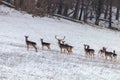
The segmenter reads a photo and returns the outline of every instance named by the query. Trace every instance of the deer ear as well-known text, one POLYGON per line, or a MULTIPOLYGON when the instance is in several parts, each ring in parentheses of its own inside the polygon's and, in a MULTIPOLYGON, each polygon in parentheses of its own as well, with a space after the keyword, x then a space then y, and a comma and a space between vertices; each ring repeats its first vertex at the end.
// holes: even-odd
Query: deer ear
POLYGON ((24 37, 29 37, 25 35, 24 37))
POLYGON ((57 39, 58 41, 57 35, 55 35, 55 39, 57 39))
POLYGON ((115 50, 112 51, 115 52, 115 50))

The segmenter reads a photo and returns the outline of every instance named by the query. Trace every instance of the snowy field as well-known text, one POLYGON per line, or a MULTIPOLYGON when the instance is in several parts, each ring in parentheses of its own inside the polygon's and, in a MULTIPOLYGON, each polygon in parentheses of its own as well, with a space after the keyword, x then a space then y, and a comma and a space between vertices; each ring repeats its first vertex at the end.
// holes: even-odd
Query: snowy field
POLYGON ((58 20, 57 18, 51 19, 53 18, 41 18, 37 17, 33 18, 32 16, 25 13, 26 12, 21 12, 21 13, 15 10, 8 8, 4 6, 0 6, 0 80, 120 80, 120 43, 119 45, 120 39, 120 32, 117 32, 102 28, 98 27, 97 28, 89 26, 85 24, 80 24, 72 22, 62 19, 58 20), (69 44, 73 46, 74 46, 72 55, 68 55, 64 53, 61 54, 57 42, 54 35, 58 35, 59 38, 63 38, 63 36, 66 36, 65 41, 69 44), (107 47, 107 50, 111 51, 115 50, 118 55, 117 61, 116 62, 114 61, 106 60, 98 56, 98 52, 103 46, 107 47), (25 35, 28 35, 30 40, 35 41, 37 44, 38 50, 37 54, 33 49, 31 47, 29 51, 27 51, 25 41, 25 35), (86 58, 85 55, 84 48, 83 44, 88 44, 92 47, 91 48, 95 49, 95 55, 94 59, 86 58), (51 43, 51 50, 44 50, 44 52, 41 48, 40 38, 43 38, 45 42, 47 42, 51 43))

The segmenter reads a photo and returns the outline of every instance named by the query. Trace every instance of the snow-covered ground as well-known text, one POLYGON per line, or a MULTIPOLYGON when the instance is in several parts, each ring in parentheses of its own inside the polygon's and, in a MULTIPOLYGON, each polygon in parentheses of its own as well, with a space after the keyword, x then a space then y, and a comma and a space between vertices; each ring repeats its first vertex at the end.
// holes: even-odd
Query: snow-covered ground
POLYGON ((15 10, 9 8, 2 5, 1 7, 0 5, 0 80, 120 80, 120 47, 119 43, 120 39, 120 32, 110 31, 112 30, 105 29, 98 27, 92 27, 85 24, 80 24, 72 22, 62 19, 59 20, 56 18, 53 19, 44 17, 44 18, 35 17, 35 18, 32 17, 24 12, 19 12, 15 10), (67 55, 63 53, 61 55, 57 42, 54 35, 58 35, 59 38, 63 38, 63 36, 66 36, 66 40, 65 38, 66 43, 70 44, 74 46, 72 55, 67 55), (107 50, 111 51, 115 50, 118 55, 117 61, 116 62, 114 61, 106 60, 98 56, 98 50, 102 48, 103 46, 107 47, 107 50), (38 52, 36 53, 33 48, 31 48, 29 52, 26 49, 25 40, 24 35, 28 35, 30 40, 37 42, 38 52), (88 44, 93 48, 95 49, 95 55, 94 59, 86 58, 85 55, 84 48, 83 44, 88 44), (40 38, 43 38, 45 42, 47 42, 51 43, 51 50, 44 50, 44 52, 41 48, 40 38))

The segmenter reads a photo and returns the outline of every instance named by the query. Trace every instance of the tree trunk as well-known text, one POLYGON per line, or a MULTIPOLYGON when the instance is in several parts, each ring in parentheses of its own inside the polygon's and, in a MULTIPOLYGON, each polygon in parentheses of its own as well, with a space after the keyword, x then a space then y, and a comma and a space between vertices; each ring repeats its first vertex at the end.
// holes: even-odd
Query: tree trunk
POLYGON ((80 0, 77 0, 75 7, 75 10, 73 15, 73 19, 78 19, 79 8, 80 4, 79 6, 80 0))
POLYGON ((106 6, 104 15, 104 19, 106 19, 108 15, 109 4, 109 0, 106 0, 106 6))
POLYGON ((116 1, 118 2, 117 5, 117 9, 116 16, 116 20, 119 20, 119 16, 120 12, 119 14, 120 10, 120 0, 116 1))
POLYGON ((109 28, 113 27, 112 26, 112 0, 108 0, 110 1, 110 2, 109 6, 110 4, 109 13, 109 28))
POLYGON ((79 19, 80 21, 82 18, 82 16, 84 8, 84 0, 82 0, 81 3, 81 9, 79 19))
POLYGON ((83 19, 84 22, 87 23, 87 20, 89 12, 89 6, 90 8, 89 4, 91 0, 85 0, 84 12, 83 19))
POLYGON ((57 14, 61 15, 62 13, 63 6, 63 2, 64 1, 60 0, 58 4, 58 10, 57 14))
POLYGON ((101 14, 102 10, 101 12, 103 5, 103 0, 98 0, 98 4, 96 12, 96 18, 95 25, 99 25, 99 21, 101 14))
POLYGON ((19 9, 20 7, 20 0, 14 0, 14 4, 16 9, 19 9))
POLYGON ((2 0, 0 0, 0 4, 2 4, 2 0))
POLYGON ((67 4, 66 3, 64 10, 63 15, 67 17, 68 17, 68 12, 69 8, 67 4))

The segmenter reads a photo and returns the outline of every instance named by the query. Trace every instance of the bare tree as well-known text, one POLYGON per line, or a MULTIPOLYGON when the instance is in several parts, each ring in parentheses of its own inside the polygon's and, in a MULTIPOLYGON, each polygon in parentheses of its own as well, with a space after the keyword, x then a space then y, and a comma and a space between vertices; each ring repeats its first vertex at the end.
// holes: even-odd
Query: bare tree
POLYGON ((116 16, 116 20, 119 20, 120 8, 120 0, 117 0, 117 7, 116 16))
POLYGON ((76 3, 74 12, 73 17, 73 19, 77 19, 78 18, 79 8, 80 4, 80 0, 77 0, 76 3))
POLYGON ((97 6, 96 11, 96 17, 95 24, 98 25, 99 25, 99 23, 100 19, 99 19, 101 15, 103 7, 103 0, 98 0, 97 4, 98 2, 97 6))
POLYGON ((0 4, 2 4, 2 0, 0 0, 0 4))
POLYGON ((109 5, 109 0, 105 0, 105 10, 104 15, 104 19, 106 19, 108 15, 109 5))
POLYGON ((82 18, 84 7, 84 0, 81 0, 81 7, 79 19, 80 21, 82 18))
POLYGON ((109 10, 109 28, 113 27, 112 26, 112 0, 108 0, 110 1, 109 7, 110 5, 109 10))
POLYGON ((63 15, 67 17, 68 17, 68 13, 69 11, 71 5, 72 7, 73 0, 64 0, 64 8, 63 15))
POLYGON ((84 9, 83 21, 87 23, 88 16, 89 12, 90 4, 91 0, 85 0, 84 4, 85 2, 84 6, 85 4, 84 9))
POLYGON ((63 5, 63 0, 59 0, 58 3, 58 9, 57 14, 58 14, 62 15, 63 5))

